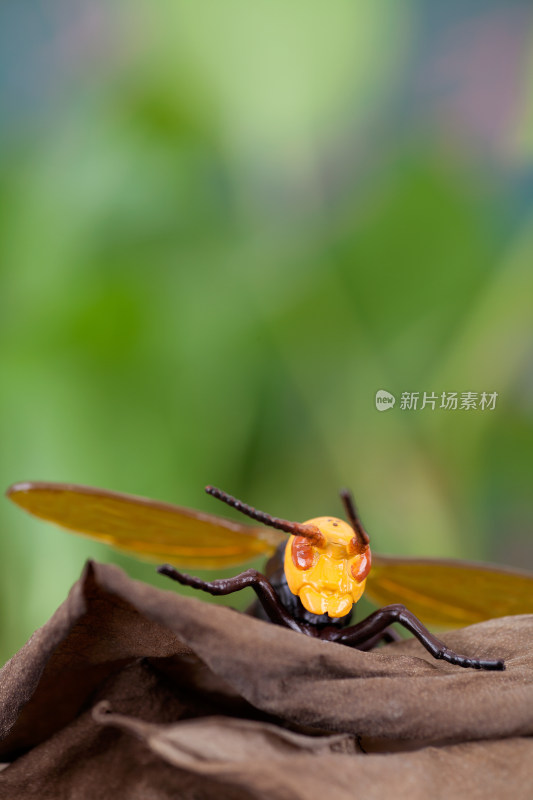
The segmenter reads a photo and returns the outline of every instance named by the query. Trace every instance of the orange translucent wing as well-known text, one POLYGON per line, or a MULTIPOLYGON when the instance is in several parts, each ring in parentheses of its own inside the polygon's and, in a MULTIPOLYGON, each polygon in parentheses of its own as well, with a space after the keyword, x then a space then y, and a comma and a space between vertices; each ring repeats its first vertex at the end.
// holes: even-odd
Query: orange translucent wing
POLYGON ((494 565, 452 560, 424 559, 417 560, 375 555, 365 589, 370 599, 380 606, 393 603, 402 603, 425 623, 441 627, 464 626, 492 618, 510 615, 533 613, 533 573, 510 568, 501 568, 494 565))
POLYGON ((149 499, 83 486, 39 482, 14 484, 7 491, 8 498, 31 514, 145 559, 171 562, 177 566, 209 569, 237 565, 261 555, 271 554, 280 542, 286 540, 286 535, 268 528, 243 524, 221 517, 149 499))

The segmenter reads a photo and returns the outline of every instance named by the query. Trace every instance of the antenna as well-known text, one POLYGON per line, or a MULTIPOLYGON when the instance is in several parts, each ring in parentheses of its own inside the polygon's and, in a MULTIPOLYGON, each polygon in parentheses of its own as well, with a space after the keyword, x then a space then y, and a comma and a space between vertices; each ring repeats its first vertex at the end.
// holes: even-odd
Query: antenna
POLYGON ((326 540, 319 528, 313 525, 307 525, 280 519, 264 512, 258 510, 244 503, 223 491, 213 486, 206 486, 205 491, 209 494, 231 506, 240 512, 265 525, 288 533, 297 536, 302 536, 311 541, 311 543, 317 547, 325 547, 326 540))
POLYGON ((340 496, 344 506, 350 524, 354 530, 356 535, 352 541, 353 545, 352 547, 353 551, 359 553, 368 547, 370 541, 369 537, 364 528, 359 517, 352 494, 347 488, 340 491, 340 496))

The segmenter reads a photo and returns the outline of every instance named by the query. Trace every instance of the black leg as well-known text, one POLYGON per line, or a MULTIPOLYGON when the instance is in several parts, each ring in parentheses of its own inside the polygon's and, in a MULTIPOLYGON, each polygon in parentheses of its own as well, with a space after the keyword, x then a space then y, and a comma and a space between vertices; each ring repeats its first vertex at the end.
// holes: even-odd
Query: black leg
POLYGON ((250 569, 231 578, 219 579, 208 582, 196 577, 178 571, 170 565, 163 565, 157 568, 158 572, 184 585, 207 592, 213 595, 225 595, 233 593, 247 587, 251 587, 255 592, 265 611, 273 623, 289 628, 298 632, 310 634, 309 626, 300 625, 287 611, 282 605, 276 592, 266 577, 254 569, 250 569))
MULTIPOLYGON (((387 643, 391 643, 397 641, 402 641, 402 637, 393 627, 385 629, 385 630, 374 635, 364 642, 357 645, 357 649, 367 652, 372 650, 372 649, 382 642, 387 643)), ((349 628, 345 628, 344 631, 349 630, 349 628)))
POLYGON ((403 605, 396 604, 387 606, 375 612, 359 623, 342 630, 329 631, 324 637, 331 641, 351 646, 359 647, 383 631, 394 622, 398 622, 415 636, 428 651, 437 659, 442 659, 452 664, 478 669, 493 670, 501 670, 506 669, 503 660, 479 660, 460 655, 451 650, 440 640, 428 631, 415 615, 406 609, 403 605))

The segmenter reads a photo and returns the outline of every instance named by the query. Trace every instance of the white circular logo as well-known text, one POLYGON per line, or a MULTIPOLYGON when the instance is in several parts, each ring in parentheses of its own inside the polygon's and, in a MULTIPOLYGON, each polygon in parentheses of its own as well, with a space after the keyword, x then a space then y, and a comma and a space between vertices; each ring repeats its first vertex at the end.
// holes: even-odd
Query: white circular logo
POLYGON ((385 390, 377 390, 375 397, 375 401, 376 409, 380 411, 385 411, 391 409, 395 405, 396 399, 394 395, 385 390))

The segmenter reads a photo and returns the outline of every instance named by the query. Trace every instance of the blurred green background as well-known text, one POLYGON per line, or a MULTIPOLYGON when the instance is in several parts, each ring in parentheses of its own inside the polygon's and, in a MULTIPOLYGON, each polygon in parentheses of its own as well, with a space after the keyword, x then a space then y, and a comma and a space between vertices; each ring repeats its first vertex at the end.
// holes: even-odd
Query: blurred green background
MULTIPOLYGON (((337 490, 352 486, 377 552, 490 559, 533 569, 533 369, 533 10, 529 2, 425 2, 282 0, 173 3, 6 0, 0 9, 1 81, 0 220, 1 484, 38 479, 90 484, 226 513, 202 488, 210 482, 263 509, 293 520, 340 512, 337 490), (499 392, 495 410, 400 409, 401 392, 499 392), (379 413, 374 398, 384 388, 397 397, 395 408, 379 413)), ((171 588, 146 565, 35 521, 4 500, 0 505, 0 659, 7 659, 62 601, 88 557, 117 562, 133 576, 171 588)))

